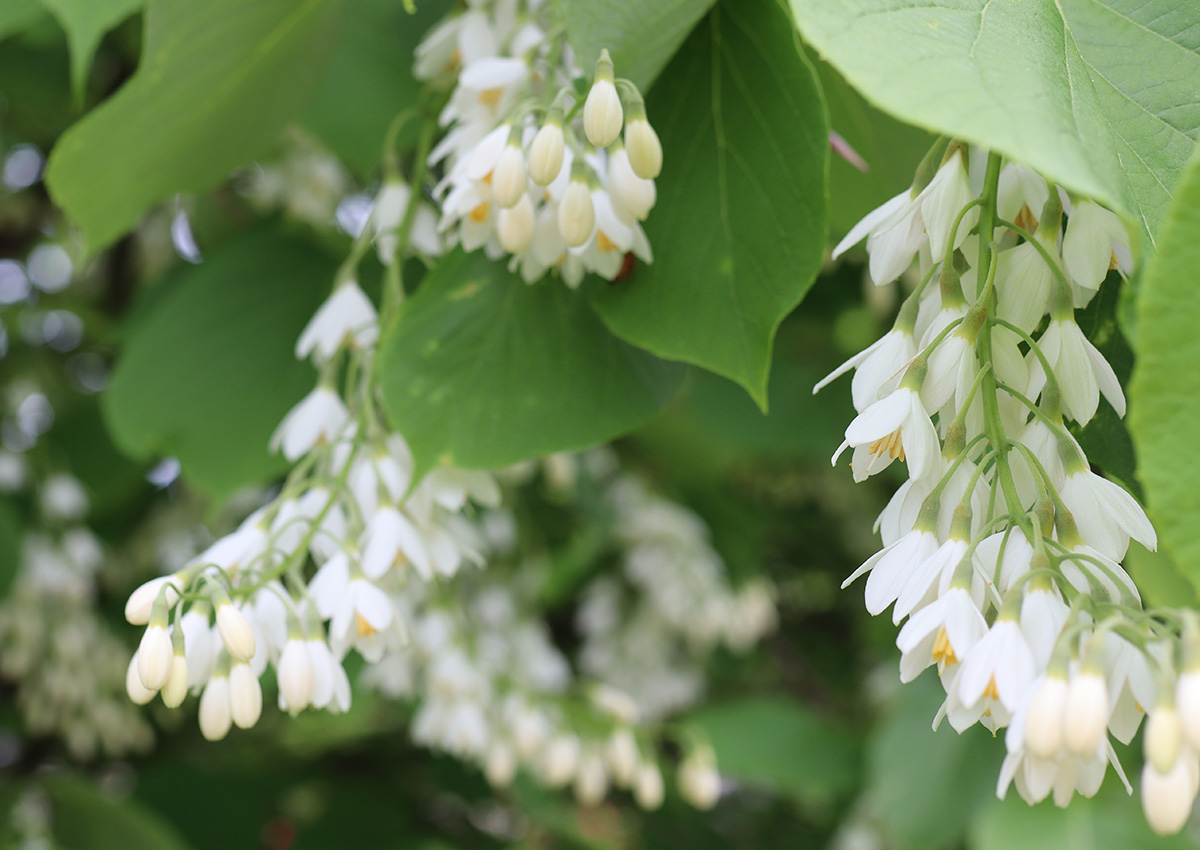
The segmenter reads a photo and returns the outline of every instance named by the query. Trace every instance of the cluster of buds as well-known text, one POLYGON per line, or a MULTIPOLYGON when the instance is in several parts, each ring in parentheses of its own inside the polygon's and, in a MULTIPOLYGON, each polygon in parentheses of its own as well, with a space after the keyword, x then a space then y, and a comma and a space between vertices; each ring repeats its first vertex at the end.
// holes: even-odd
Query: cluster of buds
POLYGON ((451 129, 430 154, 430 165, 443 167, 445 175, 433 192, 442 204, 439 228, 449 242, 470 251, 483 247, 491 256, 511 255, 510 265, 531 283, 555 268, 569 285, 577 286, 586 272, 616 278, 630 253, 649 263, 653 257, 641 225, 656 202, 655 180, 662 168, 662 145, 648 120, 642 95, 631 81, 615 77, 607 50, 597 60, 591 88, 581 104, 573 83, 582 75, 561 35, 549 38, 538 16, 550 13, 549 4, 519 13, 510 3, 481 3, 433 28, 417 51, 417 75, 426 78, 452 77, 454 89, 440 120, 451 129))
POLYGON ((1065 421, 1087 425, 1104 397, 1119 416, 1125 414, 1125 397, 1112 368, 1077 325, 1074 311, 1090 303, 1110 270, 1130 271, 1129 237, 1118 217, 1089 200, 1072 197, 1021 165, 943 142, 923 162, 913 186, 867 216, 834 251, 835 257, 866 236, 870 276, 876 285, 890 284, 916 261, 921 281, 905 301, 892 330, 817 386, 853 369, 852 399, 858 412, 833 460, 851 448, 854 480, 863 480, 900 460, 909 474, 878 520, 884 546, 845 582, 866 576, 866 608, 875 615, 892 606, 898 634, 903 682, 936 665, 947 696, 934 725, 944 718, 960 731, 977 722, 993 730, 1006 727, 1007 755, 996 790, 1002 797, 1011 783, 1030 804, 1052 795, 1059 806, 1096 792, 1110 763, 1125 780, 1108 735, 1128 744, 1151 706, 1143 795, 1148 822, 1159 832, 1178 831, 1188 816, 1197 788, 1196 757, 1184 746, 1173 698, 1176 657, 1181 653, 1180 618, 1171 611, 1148 614, 1121 563, 1132 539, 1153 551, 1157 537, 1141 506, 1121 485, 1095 474, 1065 421))

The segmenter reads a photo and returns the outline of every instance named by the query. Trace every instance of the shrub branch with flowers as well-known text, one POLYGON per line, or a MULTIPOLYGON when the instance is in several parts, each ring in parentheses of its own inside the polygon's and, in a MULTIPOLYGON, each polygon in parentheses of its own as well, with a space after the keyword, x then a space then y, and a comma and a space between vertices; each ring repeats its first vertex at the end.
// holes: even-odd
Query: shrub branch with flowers
MULTIPOLYGON (((70 50, 53 121, 22 111, 29 96, 2 68, 5 216, 15 253, 0 264, 0 468, 0 669, 23 735, 63 743, 13 750, 29 781, 2 797, 17 846, 52 846, 74 822, 99 835, 109 803, 59 765, 143 755, 193 714, 205 751, 307 734, 322 747, 370 718, 485 778, 499 809, 425 789, 436 829, 471 845, 555 837, 619 847, 622 831, 681 835, 713 809, 763 785, 806 804, 780 823, 818 823, 832 846, 851 847, 864 829, 881 846, 1002 846, 1024 823, 1009 803, 964 802, 938 837, 905 830, 922 806, 894 805, 910 771, 953 772, 849 730, 903 697, 865 668, 895 663, 906 689, 941 682, 932 728, 988 729, 989 789, 1076 811, 1107 788, 1138 795, 1145 823, 1121 820, 1119 830, 1192 835, 1200 775, 1200 448, 1200 303, 1191 284, 1200 259, 1199 10, 1123 2, 851 0, 660 0, 598 4, 572 0, 181 1, 177 0, 29 1, 0 14, 0 50, 70 50), (847 805, 855 781, 810 764, 900 764, 847 805), (891 611, 893 629, 859 625, 845 602, 860 585, 869 615, 891 611), (838 439, 832 471, 805 462, 838 439), (105 611, 120 596, 125 624, 105 611)), ((298 802, 267 826, 320 817, 298 802)), ((151 847, 162 826, 128 810, 151 847)))

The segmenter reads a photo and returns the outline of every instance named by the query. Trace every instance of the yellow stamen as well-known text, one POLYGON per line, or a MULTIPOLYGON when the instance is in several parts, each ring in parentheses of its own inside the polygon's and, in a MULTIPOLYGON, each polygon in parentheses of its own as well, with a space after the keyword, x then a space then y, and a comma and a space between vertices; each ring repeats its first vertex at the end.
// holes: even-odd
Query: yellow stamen
POLYGON ((502 87, 496 87, 482 90, 477 97, 480 104, 491 107, 495 107, 500 101, 503 95, 504 91, 502 87))
POLYGON ((902 442, 901 432, 899 429, 886 436, 870 444, 869 453, 877 456, 881 456, 885 453, 894 459, 905 460, 905 454, 902 442))
POLYGON ((1018 226, 1028 231, 1033 232, 1037 227, 1038 223, 1036 217, 1027 205, 1023 204, 1014 222, 1018 226))
POLYGON ((470 211, 469 218, 476 223, 482 223, 487 220, 489 212, 489 204, 486 202, 482 202, 470 211))
POLYGON ((1109 270, 1116 270, 1119 266, 1118 259, 1114 251, 1111 256, 1109 270))
POLYGON ((373 636, 377 631, 361 614, 356 613, 356 618, 357 634, 359 638, 373 636))
POLYGON ((999 696, 994 676, 994 675, 989 678, 988 684, 983 693, 983 696, 988 697, 994 700, 999 700, 999 696))
POLYGON ((609 239, 605 233, 601 230, 597 230, 596 242, 599 250, 607 252, 617 249, 617 245, 609 239))
POLYGON ((942 665, 951 665, 957 663, 957 659, 952 646, 950 643, 945 627, 940 629, 935 641, 932 652, 932 661, 942 665))

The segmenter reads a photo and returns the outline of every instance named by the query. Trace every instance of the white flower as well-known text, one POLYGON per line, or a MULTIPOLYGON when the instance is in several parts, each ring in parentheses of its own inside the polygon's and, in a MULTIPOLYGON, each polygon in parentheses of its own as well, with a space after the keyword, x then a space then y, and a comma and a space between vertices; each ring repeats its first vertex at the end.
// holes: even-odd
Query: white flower
POLYGON ((1183 730, 1188 741, 1193 750, 1200 751, 1200 669, 1187 669, 1177 678, 1175 698, 1183 730))
POLYGON ((528 249, 533 242, 536 223, 534 207, 529 195, 523 193, 517 202, 509 208, 502 209, 498 215, 497 235, 501 245, 508 253, 519 254, 528 249))
POLYGON ((998 300, 998 316, 1027 332, 1032 332, 1046 313, 1055 282, 1053 271, 1035 245, 1026 242, 998 254, 995 283, 998 300))
POLYGON ((1065 718, 1064 739, 1068 750, 1075 755, 1083 757, 1095 752, 1105 738, 1105 732, 1109 717, 1109 694, 1104 677, 1098 673, 1084 670, 1070 677, 1064 714, 1065 718))
POLYGON ((368 578, 379 579, 393 566, 407 561, 412 564, 422 578, 427 581, 433 579, 433 566, 421 535, 409 519, 395 507, 388 505, 379 509, 371 518, 366 529, 362 563, 363 572, 368 578))
POLYGON ((857 223, 831 253, 834 260, 865 237, 869 256, 869 274, 875 285, 881 286, 891 282, 908 268, 917 252, 926 241, 926 237, 919 198, 914 198, 909 190, 905 190, 874 210, 857 223))
POLYGON ((560 732, 547 743, 541 761, 541 773, 546 784, 552 787, 560 787, 569 782, 577 770, 581 753, 581 744, 576 736, 560 732))
POLYGON ((1049 197, 1049 187, 1043 178, 1027 166, 1010 162, 1003 167, 999 176, 997 198, 997 211, 1000 218, 1014 223, 1032 232, 1037 228, 1038 220, 1049 197))
POLYGON ((643 762, 639 767, 636 774, 633 787, 634 797, 639 807, 646 811, 653 811, 661 807, 664 797, 664 791, 662 773, 654 762, 643 762))
POLYGON ((1034 659, 1016 620, 1001 616, 966 656, 956 680, 959 697, 965 707, 975 706, 985 695, 1000 702, 1009 713, 1014 712, 1023 699, 1036 674, 1034 659))
POLYGON ((244 614, 226 599, 225 601, 216 605, 216 619, 217 627, 226 650, 233 659, 246 662, 255 656, 257 642, 254 630, 244 614))
POLYGON ((1064 262, 1072 280, 1081 287, 1090 290, 1097 290, 1110 268, 1121 268, 1128 273, 1132 259, 1129 248, 1129 237, 1124 225, 1116 215, 1091 201, 1084 200, 1076 203, 1070 214, 1063 240, 1062 251, 1064 262))
POLYGON ((1123 604, 1140 605, 1140 595, 1135 584, 1124 568, 1101 552, 1085 544, 1072 547, 1071 552, 1082 557, 1075 558, 1068 555, 1059 563, 1060 571, 1069 583, 1079 591, 1103 600, 1123 604))
POLYGON ((142 682, 138 667, 138 656, 136 652, 131 658, 127 668, 125 684, 127 694, 132 701, 139 705, 146 705, 154 699, 157 691, 147 688, 142 682))
POLYGON ((510 745, 501 740, 494 740, 488 748, 485 758, 484 770, 485 776, 490 785, 497 789, 509 786, 514 779, 518 765, 515 755, 510 745))
POLYGON ((964 657, 987 631, 987 624, 970 594, 964 588, 952 587, 940 597, 915 613, 901 629, 896 642, 901 651, 900 676, 902 682, 912 681, 927 667, 934 663, 939 664, 939 670, 955 665, 964 657))
POLYGON ((529 176, 540 186, 548 186, 560 175, 564 161, 564 134, 561 124, 554 121, 548 121, 537 132, 530 147, 528 161, 529 176))
POLYGON ((1119 561, 1124 558, 1131 537, 1153 552, 1158 547, 1156 534, 1144 511, 1132 496, 1118 485, 1093 473, 1089 469, 1081 468, 1066 476, 1059 494, 1076 522, 1080 535, 1087 544, 1107 557, 1119 561))
POLYGON ((574 789, 575 797, 580 804, 586 807, 596 806, 602 801, 607 792, 608 786, 608 779, 603 760, 598 752, 590 749, 582 756, 575 776, 574 789))
MULTIPOLYGON (((1038 346, 1056 376, 1062 399, 1064 413, 1083 425, 1087 424, 1095 413, 1102 393, 1119 416, 1124 416, 1126 408, 1125 398, 1120 384, 1107 360, 1084 335, 1072 317, 1063 319, 1052 319, 1046 330, 1038 340, 1038 346)), ((1041 361, 1033 351, 1027 355, 1030 371, 1029 396, 1036 399, 1047 381, 1041 361)))
POLYGON ((1167 774, 1179 758, 1182 752, 1184 741, 1183 731, 1178 713, 1173 705, 1168 702, 1159 704, 1149 715, 1144 738, 1146 759, 1161 774, 1167 774))
POLYGON ((925 409, 931 411, 941 410, 952 398, 960 383, 965 383, 968 388, 976 372, 976 360, 974 352, 974 337, 961 325, 940 341, 929 357, 927 371, 920 392, 922 403, 925 409), (960 380, 960 376, 967 377, 966 381, 960 380))
MULTIPOLYGON (((949 244, 950 230, 958 214, 974 196, 970 188, 963 150, 959 149, 943 163, 928 185, 921 193, 920 204, 921 215, 928 235, 930 252, 936 261, 941 261, 949 244)), ((977 205, 964 216, 955 235, 954 248, 959 247, 978 220, 979 210, 977 205)))
MULTIPOLYGON (((1069 609, 1055 588, 1030 587, 1023 598, 1020 618, 1021 628, 1038 669, 1045 669, 1048 665, 1056 643, 1068 618, 1069 609)), ((1013 548, 1015 541, 1024 541, 1024 535, 1014 531, 1008 545, 1013 548)))
POLYGON ((885 548, 868 559, 842 583, 843 588, 865 573, 870 572, 865 589, 865 601, 868 612, 876 616, 898 598, 904 586, 920 564, 929 559, 938 548, 937 536, 932 532, 927 530, 914 530, 903 536, 895 543, 885 548))
POLYGON ((572 179, 558 207, 557 220, 558 227, 564 241, 569 247, 578 247, 583 245, 591 238, 595 224, 595 213, 591 194, 585 181, 580 179, 572 179))
POLYGON ((1060 676, 1046 674, 1038 678, 1031 686, 1027 711, 1018 713, 1017 717, 1024 717, 1025 744, 1033 755, 1039 758, 1048 759, 1058 754, 1062 747, 1068 685, 1066 680, 1060 676))
POLYGON ((339 435, 350 420, 349 412, 339 396, 331 389, 323 385, 318 385, 284 417, 271 439, 271 450, 282 449, 284 456, 291 461, 296 461, 321 443, 331 442, 339 435))
POLYGON ((878 400, 879 391, 889 382, 897 378, 900 372, 917 353, 915 339, 911 330, 900 327, 895 327, 870 346, 849 359, 819 382, 813 389, 814 394, 850 369, 855 369, 851 387, 852 398, 855 409, 861 412, 878 400))
POLYGON ((315 352, 319 361, 329 360, 346 342, 359 349, 371 347, 378 339, 377 315, 374 306, 354 280, 347 280, 339 285, 313 316, 297 341, 295 350, 296 358, 302 359, 315 352))
POLYGON ((919 563, 907 578, 897 598, 893 613, 893 621, 896 625, 905 617, 933 601, 938 595, 939 583, 944 582, 948 585, 953 574, 967 550, 969 541, 952 536, 940 545, 930 556, 919 563))
POLYGON ((715 765, 715 758, 710 750, 701 748, 688 755, 679 768, 679 790, 685 800, 698 809, 704 810, 712 808, 720 797, 720 778, 715 765))
POLYGON ((83 517, 89 509, 89 501, 85 490, 79 480, 65 473, 56 473, 42 481, 41 498, 42 510, 50 517, 66 520, 74 520, 83 517))
POLYGON ((185 655, 177 653, 173 655, 167 680, 161 691, 162 702, 169 708, 177 708, 184 700, 187 693, 189 675, 185 655))
POLYGON ((183 633, 189 677, 188 682, 189 688, 196 688, 207 682, 212 673, 215 660, 213 628, 210 624, 207 604, 200 606, 194 606, 186 611, 182 617, 180 623, 183 633))
POLYGON ((314 708, 326 708, 335 712, 347 712, 351 704, 351 690, 348 677, 340 661, 336 659, 324 640, 314 638, 305 641, 313 669, 313 686, 311 703, 314 708))
POLYGON ((298 713, 309 705, 313 697, 315 677, 313 662, 305 641, 298 639, 289 639, 285 644, 277 666, 277 676, 279 687, 279 700, 281 708, 292 714, 298 713))
POLYGON ((640 178, 652 180, 658 177, 662 169, 663 153, 661 143, 655 131, 644 116, 638 116, 630 120, 625 128, 624 140, 630 163, 635 174, 640 178))
POLYGON ((201 696, 199 706, 199 723, 202 735, 209 741, 217 741, 223 739, 228 733, 232 724, 232 711, 230 699, 230 685, 228 674, 219 671, 207 684, 201 696))
POLYGON ((521 198, 526 196, 527 177, 524 154, 519 144, 510 139, 497 161, 493 173, 492 186, 496 203, 503 209, 512 208, 521 198))
POLYGON ((832 461, 834 465, 843 451, 850 446, 854 449, 851 465, 854 481, 861 481, 887 467, 896 458, 907 461, 910 479, 920 480, 932 471, 939 453, 939 441, 929 415, 921 403, 919 393, 908 387, 901 387, 884 398, 872 404, 855 418, 846 429, 845 440, 834 455, 832 461))
POLYGON ((154 604, 165 586, 166 590, 166 600, 168 607, 173 606, 178 600, 183 584, 179 574, 152 579, 142 584, 130 595, 124 610, 126 620, 132 625, 146 625, 149 621, 154 604))
POLYGON ((145 631, 136 654, 138 674, 145 688, 156 691, 164 686, 167 680, 173 655, 173 651, 171 639, 165 626, 151 624, 145 631))
POLYGON ((336 556, 321 567, 309 586, 309 592, 321 616, 330 618, 329 636, 333 650, 342 654, 353 645, 368 661, 377 662, 382 656, 384 649, 381 633, 392 625, 395 610, 387 594, 364 578, 351 578, 348 558, 336 556))
MULTIPOLYGON (((411 189, 406 183, 392 179, 384 185, 376 199, 372 219, 376 237, 376 247, 381 263, 387 265, 392 262, 398 245, 398 230, 410 203, 411 189)), ((443 250, 437 228, 437 216, 429 204, 422 200, 417 202, 409 234, 410 245, 418 251, 429 256, 439 256, 443 250)))
POLYGON ((610 151, 608 156, 606 186, 618 214, 628 219, 645 221, 656 202, 656 186, 653 180, 641 177, 634 170, 625 149, 619 147, 610 151))
POLYGON ((614 142, 620 133, 623 122, 623 111, 619 95, 612 80, 597 76, 584 103, 583 122, 586 136, 591 144, 598 148, 606 147, 614 142))
POLYGON ((1170 770, 1162 772, 1149 762, 1144 766, 1142 776, 1142 803, 1145 816, 1152 829, 1161 836, 1179 832, 1187 822, 1191 814, 1200 781, 1200 767, 1194 754, 1188 753, 1176 760, 1170 770))
POLYGON ((262 702, 262 694, 259 680, 248 664, 239 662, 232 665, 229 677, 229 694, 231 719, 239 728, 248 729, 256 724, 261 714, 262 702))

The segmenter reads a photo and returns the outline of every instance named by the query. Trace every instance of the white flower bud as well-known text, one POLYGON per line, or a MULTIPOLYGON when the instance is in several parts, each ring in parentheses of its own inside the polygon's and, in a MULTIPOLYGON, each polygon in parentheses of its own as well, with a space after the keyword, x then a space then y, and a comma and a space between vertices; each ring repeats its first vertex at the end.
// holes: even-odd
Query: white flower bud
POLYGON ((168 586, 167 595, 167 606, 174 605, 179 598, 179 591, 182 585, 181 579, 176 574, 153 579, 142 584, 130 596, 125 607, 125 616, 128 622, 133 625, 144 625, 149 622, 154 604, 164 586, 168 586))
POLYGON ((608 740, 606 748, 606 755, 615 783, 622 787, 627 787, 633 783, 639 766, 639 753, 637 743, 632 731, 628 728, 622 727, 614 731, 608 740))
POLYGON ((547 745, 542 758, 542 773, 546 784, 552 787, 561 787, 571 780, 577 769, 580 757, 580 742, 575 736, 567 734, 558 734, 547 745))
POLYGON ((549 722, 544 714, 536 709, 524 708, 518 711, 512 725, 513 738, 517 753, 523 758, 528 759, 532 758, 542 746, 549 733, 549 722))
POLYGON ((634 783, 634 798, 639 807, 647 811, 657 810, 662 804, 664 799, 664 788, 662 775, 657 765, 652 762, 645 762, 638 768, 634 783))
POLYGON ((223 643, 231 658, 240 661, 249 661, 255 653, 256 641, 253 629, 243 613, 230 602, 226 601, 217 605, 216 612, 216 621, 223 643))
POLYGON ((529 152, 528 163, 529 176, 539 185, 548 186, 561 172, 564 159, 564 134, 560 124, 550 121, 541 127, 533 139, 529 152))
POLYGON ((587 184, 583 180, 573 179, 565 191, 558 210, 557 221, 561 235, 568 246, 578 247, 586 243, 592 234, 595 222, 594 207, 587 184))
POLYGON ((485 776, 489 784, 496 788, 508 787, 515 777, 517 767, 516 756, 511 747, 504 741, 494 740, 486 753, 484 769, 485 776))
POLYGON ((501 154, 492 175, 492 187, 495 200, 500 208, 505 209, 512 207, 526 194, 527 182, 525 161, 523 153, 519 145, 509 143, 501 154))
POLYGON ((277 676, 280 693, 281 706, 290 713, 295 714, 305 709, 310 703, 314 691, 315 675, 312 659, 303 640, 290 639, 286 642, 277 667, 277 676))
POLYGON ((643 222, 648 216, 656 201, 656 187, 654 181, 641 178, 633 170, 627 151, 623 147, 610 152, 608 164, 607 188, 617 206, 630 216, 643 222))
POLYGON ((145 688, 156 691, 166 683, 169 674, 173 652, 171 640, 165 626, 151 625, 146 629, 136 654, 138 674, 145 688))
POLYGON ((1147 759, 1159 774, 1168 774, 1178 760, 1183 744, 1183 731, 1179 716, 1174 705, 1162 703, 1149 715, 1144 739, 1145 753, 1147 759))
POLYGON ((161 691, 162 702, 169 708, 177 708, 185 699, 188 687, 188 668, 186 663, 185 654, 177 653, 172 656, 170 670, 166 682, 161 691))
POLYGON ((260 717, 262 708, 262 697, 261 684, 247 663, 235 663, 231 669, 229 679, 229 700, 232 721, 239 727, 245 729, 253 727, 260 717))
POLYGON ((710 750, 698 750, 686 758, 680 767, 679 774, 679 786, 681 795, 686 801, 697 809, 706 810, 714 806, 720 795, 720 778, 715 766, 715 759, 710 750))
POLYGON ((1109 715, 1107 685, 1101 673, 1085 670, 1071 678, 1068 687, 1065 709, 1064 739, 1068 749, 1075 755, 1088 756, 1093 755, 1104 737, 1109 715))
POLYGON ((574 793, 578 802, 585 807, 594 807, 603 801, 608 789, 608 779, 602 758, 597 752, 591 751, 584 755, 580 762, 574 785, 574 793))
POLYGON ((498 238, 503 248, 510 253, 519 254, 529 247, 533 239, 536 222, 533 204, 527 193, 522 195, 516 204, 510 208, 501 210, 498 217, 498 238))
POLYGON ((625 128, 624 140, 630 163, 635 174, 644 179, 653 179, 659 176, 662 166, 663 155, 661 143, 656 133, 644 116, 632 119, 625 128))
POLYGON ((219 673, 211 679, 205 687, 199 702, 199 724, 202 735, 209 741, 217 741, 223 739, 228 733, 232 724, 229 677, 219 673))
POLYGON ((126 682, 126 688, 129 698, 138 705, 144 705, 152 701, 156 693, 155 691, 147 688, 143 685, 137 668, 138 656, 136 652, 131 659, 127 669, 126 682))
POLYGON ((1040 758, 1050 758, 1059 752, 1063 743, 1064 720, 1068 689, 1068 683, 1061 677, 1048 675, 1042 682, 1032 696, 1027 714, 1025 730, 1025 742, 1032 754, 1040 758))
POLYGON ((1182 729, 1189 743, 1194 750, 1200 752, 1200 669, 1183 672, 1179 677, 1176 686, 1175 700, 1182 729))
POLYGON ((1150 763, 1145 764, 1143 769, 1141 794, 1143 810, 1147 821, 1153 830, 1161 836, 1180 832, 1190 816, 1196 795, 1195 770, 1192 758, 1178 758, 1170 772, 1161 773, 1150 763))
POLYGON ((611 78, 606 78, 598 75, 591 88, 585 102, 583 120, 585 133, 590 143, 599 148, 606 147, 616 140, 621 130, 623 122, 623 111, 619 95, 611 78))

